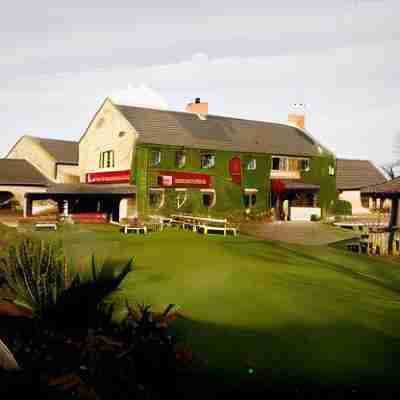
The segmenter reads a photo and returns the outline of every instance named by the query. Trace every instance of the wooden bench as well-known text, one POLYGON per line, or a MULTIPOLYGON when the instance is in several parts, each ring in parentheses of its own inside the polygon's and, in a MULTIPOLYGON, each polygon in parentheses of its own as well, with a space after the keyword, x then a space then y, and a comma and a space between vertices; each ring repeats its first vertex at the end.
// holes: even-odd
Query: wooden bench
POLYGON ((36 230, 43 230, 41 229, 48 230, 56 230, 58 229, 58 225, 57 222, 37 222, 39 223, 35 223, 35 226, 34 224, 36 230))
POLYGON ((227 219, 216 219, 203 217, 184 215, 172 215, 172 223, 176 225, 180 226, 184 229, 189 228, 194 231, 197 231, 206 234, 213 232, 223 232, 224 236, 230 233, 236 236, 238 232, 238 228, 228 223, 227 219))
POLYGON ((230 233, 234 236, 236 236, 238 232, 238 228, 228 223, 227 219, 200 218, 199 224, 197 226, 197 230, 206 234, 210 232, 223 232, 224 236, 230 233))
POLYGON ((132 226, 126 225, 122 227, 121 230, 124 234, 127 234, 131 232, 138 234, 142 233, 146 235, 148 233, 147 228, 145 225, 141 226, 132 226))
POLYGON ((39 230, 57 230, 58 228, 58 221, 56 216, 30 216, 28 217, 19 218, 18 220, 18 224, 21 225, 25 225, 32 226, 34 229, 39 230))

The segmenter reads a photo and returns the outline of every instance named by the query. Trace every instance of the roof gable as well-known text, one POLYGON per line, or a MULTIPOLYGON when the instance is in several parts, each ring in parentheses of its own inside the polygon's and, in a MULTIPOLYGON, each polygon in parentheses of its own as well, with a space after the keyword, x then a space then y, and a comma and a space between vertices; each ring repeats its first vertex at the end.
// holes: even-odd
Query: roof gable
POLYGON ((67 164, 78 165, 79 161, 79 146, 78 142, 64 140, 43 138, 31 136, 28 136, 38 144, 49 154, 55 159, 56 163, 63 164, 67 164))

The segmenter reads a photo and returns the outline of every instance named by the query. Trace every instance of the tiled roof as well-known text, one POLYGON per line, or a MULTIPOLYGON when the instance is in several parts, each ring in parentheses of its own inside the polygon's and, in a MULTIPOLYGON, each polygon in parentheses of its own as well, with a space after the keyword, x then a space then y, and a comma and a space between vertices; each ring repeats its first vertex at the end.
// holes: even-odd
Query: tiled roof
POLYGON ((64 140, 41 138, 32 136, 28 136, 46 150, 56 161, 57 163, 64 164, 71 164, 78 165, 79 159, 79 143, 74 141, 68 141, 64 140))
POLYGON ((39 186, 46 186, 50 183, 45 176, 34 166, 26 160, 16 159, 0 159, 0 185, 39 186))
POLYGON ((191 113, 160 110, 122 105, 115 105, 136 130, 139 135, 139 142, 150 144, 171 145, 210 149, 292 155, 301 155, 305 156, 320 155, 320 150, 328 151, 319 144, 303 130, 284 124, 240 119, 211 115, 200 115, 191 113))
POLYGON ((371 161, 365 160, 343 159, 337 159, 336 170, 336 182, 338 190, 358 190, 364 187, 382 183, 386 181, 385 177, 371 161))
POLYGON ((363 188, 361 192, 363 194, 387 195, 394 194, 400 194, 400 177, 387 181, 383 183, 363 188))
POLYGON ((90 194, 95 194, 99 195, 104 194, 110 194, 127 195, 136 193, 136 186, 132 185, 123 185, 103 184, 105 185, 97 184, 90 184, 78 183, 76 184, 54 184, 48 187, 47 192, 53 194, 77 194, 81 195, 90 194))

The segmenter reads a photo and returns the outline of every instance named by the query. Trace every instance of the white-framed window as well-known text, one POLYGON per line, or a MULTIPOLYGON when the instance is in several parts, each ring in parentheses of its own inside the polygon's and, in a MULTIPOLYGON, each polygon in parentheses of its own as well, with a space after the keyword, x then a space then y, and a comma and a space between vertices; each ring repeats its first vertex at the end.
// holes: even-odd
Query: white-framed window
POLYGON ((333 165, 329 165, 328 169, 328 173, 330 176, 334 176, 335 174, 335 169, 333 165))
POLYGON ((183 168, 186 164, 186 153, 183 151, 177 151, 176 154, 176 166, 179 168, 183 168))
POLYGON ((178 209, 182 207, 186 202, 188 197, 188 194, 187 189, 180 188, 176 188, 178 189, 175 189, 176 193, 176 204, 178 209))
POLYGON ((257 195, 258 189, 246 189, 248 188, 244 189, 243 200, 245 208, 254 208, 256 205, 257 199, 257 195))
POLYGON ((202 153, 201 156, 201 168, 206 169, 215 167, 215 162, 216 158, 215 154, 211 153, 202 153))
POLYGON ((248 159, 247 166, 247 170, 256 170, 256 159, 250 159, 249 161, 248 159))
POLYGON ((150 160, 151 166, 156 166, 160 165, 161 161, 161 151, 159 150, 152 150, 150 154, 150 160))
POLYGON ((100 151, 99 164, 99 168, 114 168, 115 166, 115 161, 114 150, 109 150, 101 152, 100 151))
POLYGON ((149 193, 149 204, 151 208, 155 209, 159 209, 163 207, 165 203, 165 190, 161 188, 150 188, 149 193))
POLYGON ((214 189, 201 189, 202 197, 202 203, 204 207, 209 208, 209 209, 214 207, 216 203, 216 193, 214 189))
POLYGON ((275 171, 300 172, 298 171, 310 171, 310 160, 307 158, 290 157, 280 156, 272 156, 272 170, 275 171))

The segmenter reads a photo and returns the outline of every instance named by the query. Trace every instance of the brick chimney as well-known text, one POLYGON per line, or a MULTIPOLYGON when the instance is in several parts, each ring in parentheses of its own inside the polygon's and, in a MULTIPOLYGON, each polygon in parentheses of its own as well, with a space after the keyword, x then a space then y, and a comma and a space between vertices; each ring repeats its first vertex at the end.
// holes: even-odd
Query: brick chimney
POLYGON ((201 102, 200 98, 196 98, 195 101, 187 104, 185 111, 188 112, 200 114, 208 114, 208 102, 201 102))
POLYGON ((303 129, 305 128, 305 121, 304 104, 300 103, 296 103, 292 105, 288 115, 288 122, 289 124, 297 127, 303 129))

